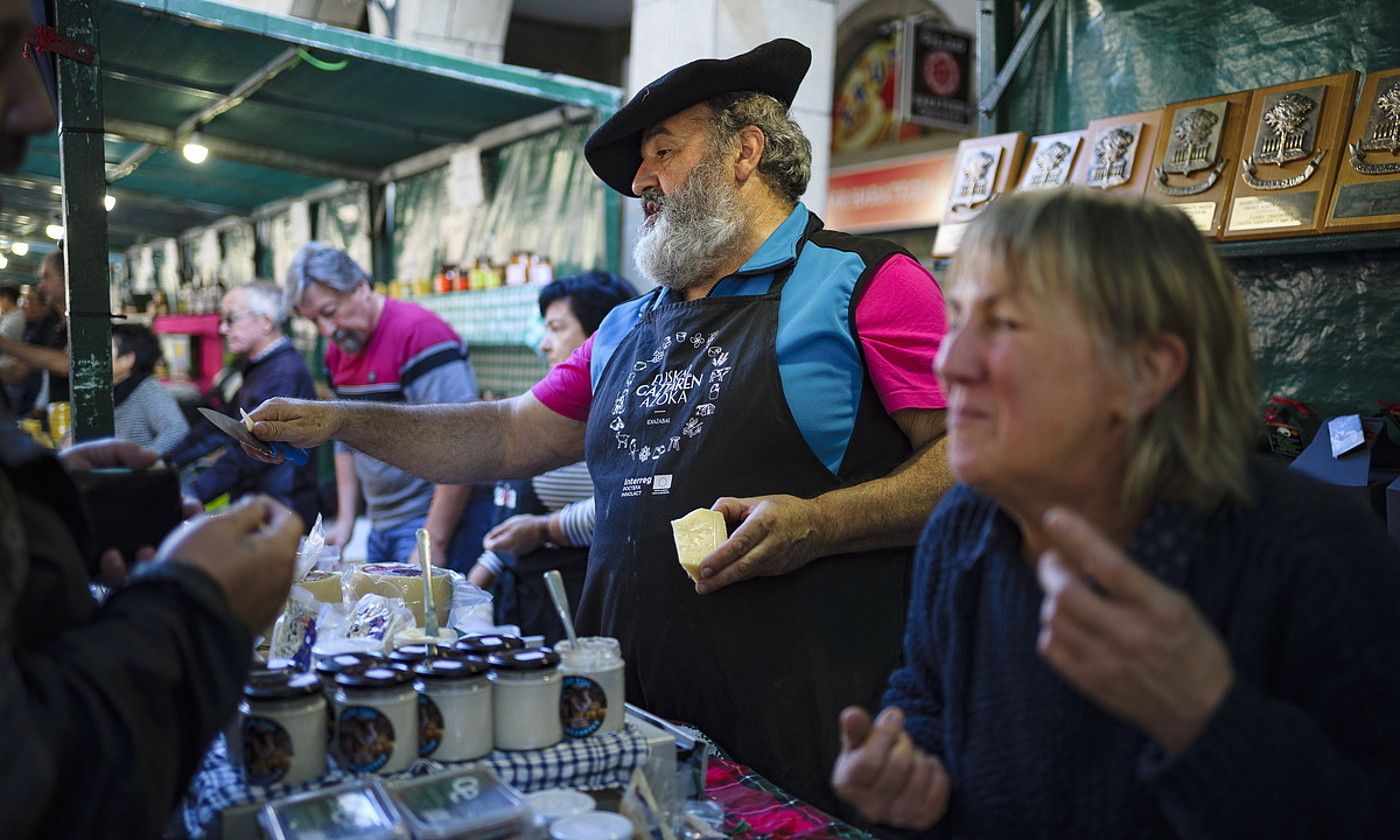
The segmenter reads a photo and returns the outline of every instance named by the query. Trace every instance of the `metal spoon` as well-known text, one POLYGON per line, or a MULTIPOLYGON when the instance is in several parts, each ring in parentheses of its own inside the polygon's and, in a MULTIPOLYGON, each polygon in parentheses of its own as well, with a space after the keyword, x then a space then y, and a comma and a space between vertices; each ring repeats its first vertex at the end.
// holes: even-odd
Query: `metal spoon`
POLYGON ((557 570, 549 570, 544 573, 544 577, 549 594, 554 604, 568 636, 572 650, 578 651, 578 638, 573 624, 561 575, 557 570))
POLYGON ((416 535, 423 580, 424 596, 425 634, 428 638, 427 642, 430 653, 436 654, 436 639, 438 632, 436 610, 433 598, 432 584, 431 539, 428 531, 424 528, 420 528, 416 531, 416 535))

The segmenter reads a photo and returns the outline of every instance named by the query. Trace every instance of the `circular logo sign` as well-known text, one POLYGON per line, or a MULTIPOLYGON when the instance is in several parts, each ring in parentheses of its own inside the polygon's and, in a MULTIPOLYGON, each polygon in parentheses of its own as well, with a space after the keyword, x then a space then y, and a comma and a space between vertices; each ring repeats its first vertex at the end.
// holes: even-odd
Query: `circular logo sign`
POLYGON ((939 50, 930 53, 925 57, 922 66, 922 80, 927 89, 938 96, 948 96, 957 92, 962 82, 962 71, 959 63, 953 55, 946 51, 939 50))

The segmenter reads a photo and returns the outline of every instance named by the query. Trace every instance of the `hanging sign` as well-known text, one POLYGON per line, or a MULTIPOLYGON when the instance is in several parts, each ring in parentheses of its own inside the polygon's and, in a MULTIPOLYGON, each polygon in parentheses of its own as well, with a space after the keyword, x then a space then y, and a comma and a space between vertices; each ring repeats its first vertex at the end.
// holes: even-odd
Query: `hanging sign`
POLYGON ((959 130, 970 130, 972 121, 972 107, 970 101, 971 67, 973 40, 970 35, 949 29, 931 17, 911 18, 906 31, 903 74, 900 81, 901 115, 905 121, 921 125, 959 130))

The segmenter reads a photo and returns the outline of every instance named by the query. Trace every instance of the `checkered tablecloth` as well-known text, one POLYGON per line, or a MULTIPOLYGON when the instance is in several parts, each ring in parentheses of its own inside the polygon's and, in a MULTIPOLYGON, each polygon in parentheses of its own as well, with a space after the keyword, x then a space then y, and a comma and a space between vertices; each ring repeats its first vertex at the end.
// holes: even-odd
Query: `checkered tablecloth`
MULTIPOLYGON (((645 763, 649 755, 648 741, 638 728, 630 724, 622 731, 583 739, 568 739, 548 749, 513 751, 496 750, 483 759, 504 782, 526 793, 555 787, 596 788, 625 786, 634 769, 645 763)), ((332 764, 326 775, 313 782, 291 786, 249 787, 240 770, 230 759, 223 734, 214 739, 187 791, 180 813, 185 829, 191 837, 202 837, 211 830, 220 812, 231 807, 266 801, 338 784, 352 776, 332 764)), ((430 775, 470 763, 445 763, 419 758, 407 770, 387 778, 392 779, 430 775)))

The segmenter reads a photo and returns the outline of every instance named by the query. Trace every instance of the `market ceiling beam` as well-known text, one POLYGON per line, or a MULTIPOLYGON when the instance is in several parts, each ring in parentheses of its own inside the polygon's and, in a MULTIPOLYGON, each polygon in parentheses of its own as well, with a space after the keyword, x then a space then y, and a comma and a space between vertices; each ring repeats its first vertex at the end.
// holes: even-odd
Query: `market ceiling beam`
MULTIPOLYGON (((145 141, 145 145, 132 152, 125 160, 107 170, 107 179, 109 183, 129 175, 161 147, 185 142, 191 133, 197 131, 219 116, 236 107, 282 72, 302 61, 298 48, 288 47, 261 68, 247 77, 227 94, 184 120, 170 133, 172 141, 164 144, 145 141)), ((213 146, 205 142, 207 147, 213 152, 213 146)))
POLYGON ((383 169, 377 176, 378 183, 385 183, 413 176, 445 164, 451 159, 452 155, 462 148, 473 147, 483 151, 501 146, 592 117, 597 113, 594 109, 575 106, 562 106, 480 132, 467 141, 437 148, 395 163, 383 169))
MULTIPOLYGON (((330 109, 312 107, 262 94, 255 103, 260 107, 297 117, 308 116, 328 121, 336 125, 434 145, 462 142, 463 138, 369 119, 330 109)), ((184 93, 212 100, 219 99, 226 95, 221 91, 192 84, 188 81, 118 66, 103 66, 102 75, 110 79, 184 93)))
MULTIPOLYGON (((377 170, 340 164, 289 152, 221 139, 205 134, 200 141, 213 155, 225 160, 262 166, 322 178, 372 182, 379 176, 377 170)), ((153 150, 161 148, 176 149, 185 138, 175 131, 128 120, 108 119, 105 125, 108 132, 123 138, 142 143, 153 150)), ((113 181, 130 174, 134 169, 123 171, 131 157, 108 170, 108 181, 113 181)))

